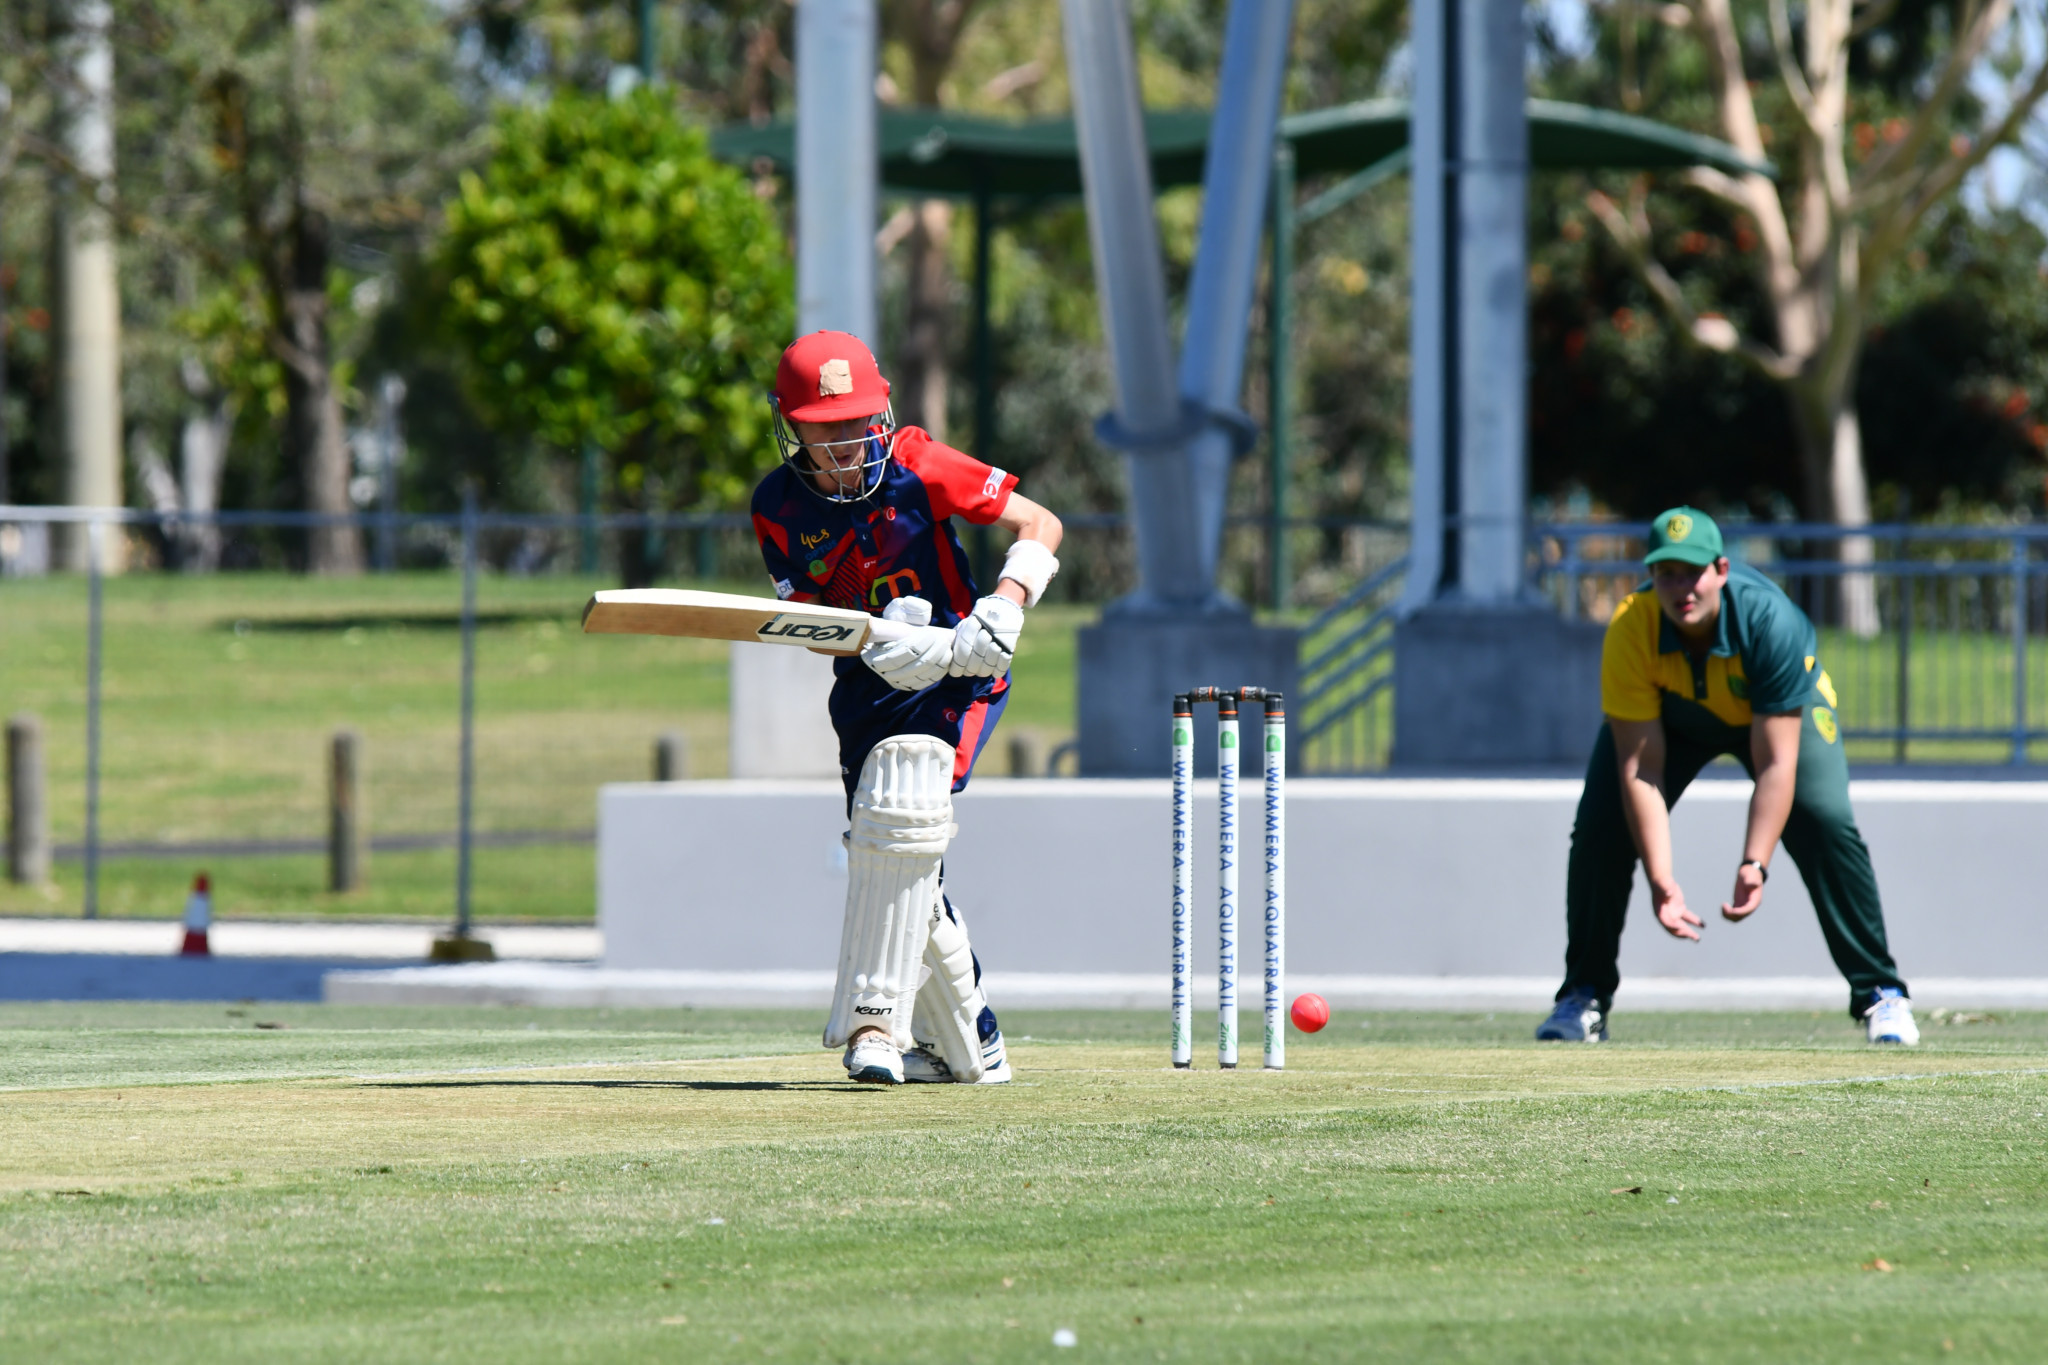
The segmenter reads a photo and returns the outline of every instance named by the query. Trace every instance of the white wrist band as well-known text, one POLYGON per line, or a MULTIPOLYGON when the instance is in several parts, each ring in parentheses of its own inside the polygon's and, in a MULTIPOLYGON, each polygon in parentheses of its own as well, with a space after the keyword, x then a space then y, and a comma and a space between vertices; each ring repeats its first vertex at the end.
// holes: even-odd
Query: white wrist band
POLYGON ((1026 605, 1035 607, 1052 578, 1058 573, 1059 563, 1052 551, 1038 541, 1020 539, 1009 548, 999 577, 1014 580, 1027 591, 1026 605))

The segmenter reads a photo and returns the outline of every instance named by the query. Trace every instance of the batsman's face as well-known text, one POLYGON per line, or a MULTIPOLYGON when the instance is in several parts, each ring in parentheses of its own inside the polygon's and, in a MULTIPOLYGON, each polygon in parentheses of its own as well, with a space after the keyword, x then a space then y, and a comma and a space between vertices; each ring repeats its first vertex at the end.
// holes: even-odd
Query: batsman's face
POLYGON ((1664 614, 1682 630, 1697 632, 1712 624, 1720 612, 1722 591, 1729 574, 1729 561, 1724 557, 1705 567, 1664 560, 1653 567, 1653 584, 1664 614))
POLYGON ((812 478, 822 490, 829 492, 857 490, 862 478, 861 464, 868 458, 867 432, 874 418, 864 417, 824 423, 794 421, 790 424, 799 442, 803 444, 813 472, 812 478))

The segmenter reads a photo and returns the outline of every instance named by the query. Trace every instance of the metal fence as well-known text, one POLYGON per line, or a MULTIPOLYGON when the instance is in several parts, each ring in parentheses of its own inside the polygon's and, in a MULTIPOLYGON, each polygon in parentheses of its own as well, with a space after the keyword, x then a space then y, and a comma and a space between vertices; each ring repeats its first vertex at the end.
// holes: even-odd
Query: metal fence
MULTIPOLYGON (((1776 580, 1817 624, 1820 659, 1837 687, 1842 728, 1852 758, 1867 762, 2030 763, 2034 746, 2048 735, 2048 527, 1881 525, 1855 530, 1809 524, 1723 525, 1730 553, 1776 580)), ((1601 621, 1640 580, 1644 525, 1560 525, 1536 527, 1532 539, 1537 581, 1566 614, 1601 621)))
MULTIPOLYGON (((574 608, 631 560, 741 591, 759 591, 761 569, 747 518, 735 515, 583 518, 485 514, 326 519, 292 514, 226 514, 205 518, 0 507, 0 716, 38 715, 57 868, 54 888, 0 885, 0 913, 172 913, 193 871, 232 866, 222 903, 242 913, 302 913, 309 904, 357 914, 582 917, 593 909, 595 792, 602 783, 653 776, 658 748, 698 777, 726 772, 725 650, 709 642, 576 637, 574 608), (337 734, 347 731, 362 769, 359 821, 371 863, 365 890, 329 889, 337 734), (340 580, 297 574, 311 530, 350 525, 381 572, 340 580), (100 562, 105 553, 126 554, 130 573, 40 571, 100 562)), ((2048 528, 1876 526, 1851 537, 1834 527, 1728 525, 1730 552, 1777 578, 1816 621, 1852 758, 1862 763, 2026 763, 2048 735, 2048 528)), ((1304 627, 1298 749, 1309 772, 1363 772, 1385 767, 1391 747, 1395 611, 1408 541, 1402 527, 1302 520, 1287 530, 1298 566, 1285 617, 1304 627)), ((1641 579, 1642 525, 1548 524, 1530 528, 1530 584, 1571 616, 1602 621, 1641 579)), ((1055 602, 1101 600, 1129 587, 1130 532, 1118 516, 1072 517, 1055 602)), ((1254 519, 1233 519, 1226 542, 1232 590, 1257 597, 1269 532, 1254 519)), ((1019 761, 1000 745, 983 762, 997 776, 1019 761)))
MULTIPOLYGON (((2048 733, 2048 527, 1881 525, 1854 530, 1811 524, 1727 524, 1723 528, 1730 554, 1775 579, 1816 624, 1820 658, 1837 690, 1842 729, 1851 759, 1862 764, 2028 764, 2048 733)), ((1308 621, 1302 660, 1302 760, 1305 770, 1326 775, 1384 769, 1392 750, 1394 625, 1406 541, 1388 536, 1377 561, 1343 598, 1308 621)), ((1644 523, 1534 524, 1529 534, 1531 585, 1569 618, 1602 622, 1643 580, 1644 523)))
POLYGON ((83 519, 72 509, 0 507, 0 713, 35 735, 56 875, 35 885, 0 884, 0 913, 165 914, 176 910, 195 871, 211 870, 223 908, 240 914, 334 912, 579 919, 592 910, 595 794, 601 783, 652 777, 658 749, 712 776, 724 771, 725 651, 710 643, 576 638, 575 611, 593 588, 618 585, 617 565, 651 551, 735 589, 760 581, 759 556, 744 517, 526 517, 491 514, 334 518, 265 514, 183 518, 120 511, 83 519), (362 535, 370 562, 391 571, 344 579, 285 572, 304 562, 307 534, 339 525, 362 535), (336 811, 346 807, 369 863, 362 887, 333 886, 336 811), (123 558, 127 573, 100 571, 123 558))

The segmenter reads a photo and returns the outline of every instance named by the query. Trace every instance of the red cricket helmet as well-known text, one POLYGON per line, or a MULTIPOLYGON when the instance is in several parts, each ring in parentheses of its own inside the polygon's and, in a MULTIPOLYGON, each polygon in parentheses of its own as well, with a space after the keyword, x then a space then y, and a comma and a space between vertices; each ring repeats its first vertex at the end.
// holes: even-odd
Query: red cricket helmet
POLYGON ((822 330, 798 339, 785 350, 778 365, 773 403, 778 451, 809 491, 831 502, 864 501, 878 488, 892 456, 895 428, 889 385, 868 347, 849 333, 822 330), (837 422, 871 418, 863 436, 808 445, 797 439, 788 422, 837 422), (811 478, 829 464, 838 472, 833 491, 820 490, 811 478))
POLYGON ((868 347, 849 333, 822 330, 798 339, 784 351, 777 368, 775 392, 778 409, 787 421, 826 422, 878 415, 889 409, 891 389, 868 347))

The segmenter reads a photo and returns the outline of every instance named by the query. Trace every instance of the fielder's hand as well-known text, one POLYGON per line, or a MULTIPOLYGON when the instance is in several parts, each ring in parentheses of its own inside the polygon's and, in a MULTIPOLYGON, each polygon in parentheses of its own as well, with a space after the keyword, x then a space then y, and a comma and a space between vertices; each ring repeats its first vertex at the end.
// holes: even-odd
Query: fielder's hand
POLYGON ((1674 937, 1696 941, 1700 939, 1699 929, 1704 922, 1687 907, 1682 889, 1675 882, 1667 888, 1660 888, 1652 884, 1651 893, 1656 915, 1660 924, 1674 937))
POLYGON ((888 604, 883 613, 883 619, 911 624, 917 628, 907 638, 888 643, 871 643, 861 649, 861 659, 895 690, 919 691, 946 677, 954 654, 955 633, 942 627, 930 626, 931 602, 920 597, 901 597, 888 604))
POLYGON ((1764 888, 1764 873, 1753 863, 1745 861, 1737 870, 1731 902, 1722 904, 1720 908, 1724 918, 1732 922, 1739 922, 1760 907, 1764 888))
POLYGON ((1007 672, 1023 625, 1023 608, 1009 598, 992 594, 977 601, 972 613, 960 621, 953 633, 951 673, 956 676, 991 677, 1007 672))

